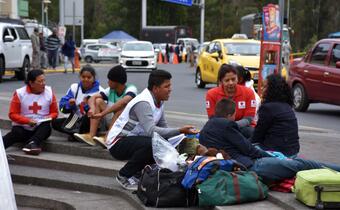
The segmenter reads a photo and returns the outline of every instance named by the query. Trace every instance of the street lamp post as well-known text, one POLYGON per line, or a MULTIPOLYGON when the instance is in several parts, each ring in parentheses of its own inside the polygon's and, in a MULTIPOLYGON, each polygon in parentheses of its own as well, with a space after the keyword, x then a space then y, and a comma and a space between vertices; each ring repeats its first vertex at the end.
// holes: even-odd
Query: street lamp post
POLYGON ((50 0, 42 0, 42 25, 44 25, 48 26, 48 4, 52 3, 51 2, 50 0))

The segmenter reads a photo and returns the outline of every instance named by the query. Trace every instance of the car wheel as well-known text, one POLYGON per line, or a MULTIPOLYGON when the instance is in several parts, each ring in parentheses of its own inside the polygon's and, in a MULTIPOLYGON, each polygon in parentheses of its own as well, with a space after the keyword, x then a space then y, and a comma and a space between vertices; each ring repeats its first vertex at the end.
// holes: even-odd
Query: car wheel
POLYGON ((5 65, 4 58, 0 57, 0 84, 2 82, 2 78, 5 72, 5 65))
POLYGON ((28 58, 26 57, 24 60, 22 68, 20 68, 18 72, 17 70, 15 73, 16 78, 19 80, 25 80, 28 72, 30 68, 30 63, 28 58))
POLYGON ((195 76, 195 82, 197 87, 200 88, 205 88, 206 84, 206 83, 202 81, 202 78, 201 73, 199 69, 197 69, 195 76))
POLYGON ((298 83, 294 85, 293 90, 293 96, 294 108, 295 110, 300 112, 304 112, 308 109, 309 105, 309 102, 307 94, 305 90, 305 89, 302 84, 298 83))
POLYGON ((88 63, 92 63, 93 62, 93 58, 91 56, 87 56, 86 58, 85 56, 85 62, 88 63))

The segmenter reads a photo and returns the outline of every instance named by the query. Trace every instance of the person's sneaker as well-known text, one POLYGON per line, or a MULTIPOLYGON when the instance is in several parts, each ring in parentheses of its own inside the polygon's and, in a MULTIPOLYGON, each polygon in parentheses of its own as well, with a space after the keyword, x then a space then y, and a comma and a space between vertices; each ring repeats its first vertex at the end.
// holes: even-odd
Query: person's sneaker
POLYGON ((105 136, 94 136, 93 139, 100 144, 103 148, 107 148, 105 141, 105 136))
POLYGON ((32 155, 39 155, 41 152, 41 148, 33 141, 30 142, 24 146, 22 150, 27 154, 32 155))
POLYGON ((95 146, 96 144, 96 143, 93 139, 89 134, 83 134, 75 133, 74 136, 77 140, 84 142, 92 146, 95 146))
POLYGON ((119 172, 116 177, 117 182, 125 189, 127 190, 136 191, 138 187, 138 184, 139 180, 133 176, 129 178, 119 175, 119 172))

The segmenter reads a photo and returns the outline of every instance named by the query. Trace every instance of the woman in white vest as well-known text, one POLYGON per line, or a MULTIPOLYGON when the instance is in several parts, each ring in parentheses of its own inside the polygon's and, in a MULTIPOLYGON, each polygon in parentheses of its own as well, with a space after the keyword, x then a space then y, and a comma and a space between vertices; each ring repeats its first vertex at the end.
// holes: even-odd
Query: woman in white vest
MULTIPOLYGON (((66 114, 74 112, 81 116, 85 115, 89 108, 88 100, 91 96, 104 90, 100 85, 98 80, 96 80, 96 73, 94 68, 89 65, 85 65, 81 70, 79 74, 80 82, 72 84, 68 90, 66 95, 62 97, 59 103, 59 108, 61 112, 66 114)), ((60 118, 52 121, 52 128, 60 132, 65 132, 62 128, 63 123, 68 118, 60 118)), ((83 132, 88 132, 90 125, 89 126, 89 119, 88 122, 84 121, 86 125, 82 126, 83 132)), ((71 139, 70 140, 74 137, 70 135, 71 139)))
POLYGON ((113 157, 120 160, 129 160, 120 170, 116 178, 119 184, 124 188, 130 190, 137 190, 138 180, 135 175, 141 171, 146 165, 154 163, 152 151, 152 136, 154 132, 156 132, 166 139, 181 133, 188 134, 192 134, 196 133, 192 126, 184 126, 181 128, 168 128, 164 115, 163 102, 168 100, 171 92, 171 75, 169 72, 162 70, 155 70, 150 73, 148 83, 148 88, 144 89, 142 92, 129 102, 108 133, 106 141, 108 149, 113 157))
POLYGON ((12 121, 12 130, 6 135, 3 138, 5 148, 6 148, 17 142, 22 142, 26 144, 23 148, 23 151, 32 155, 38 155, 41 151, 41 143, 49 137, 51 133, 51 128, 50 121, 58 116, 58 111, 56 98, 52 91, 51 87, 45 85, 45 77, 43 71, 39 70, 33 70, 28 72, 26 86, 20 88, 15 91, 11 101, 9 113, 9 117, 12 121))

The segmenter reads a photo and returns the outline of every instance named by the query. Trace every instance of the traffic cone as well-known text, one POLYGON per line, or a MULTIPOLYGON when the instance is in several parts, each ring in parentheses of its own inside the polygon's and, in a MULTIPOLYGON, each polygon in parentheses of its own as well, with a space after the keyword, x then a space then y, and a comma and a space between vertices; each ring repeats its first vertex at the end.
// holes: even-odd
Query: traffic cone
POLYGON ((164 64, 168 64, 168 61, 166 53, 164 56, 164 64))
POLYGON ((163 64, 163 61, 161 52, 159 52, 158 55, 158 64, 163 64))
POLYGON ((80 63, 78 51, 76 48, 75 50, 74 63, 75 69, 80 69, 80 63))
POLYGON ((178 60, 178 55, 175 53, 174 52, 173 59, 173 64, 178 64, 179 63, 178 60))

